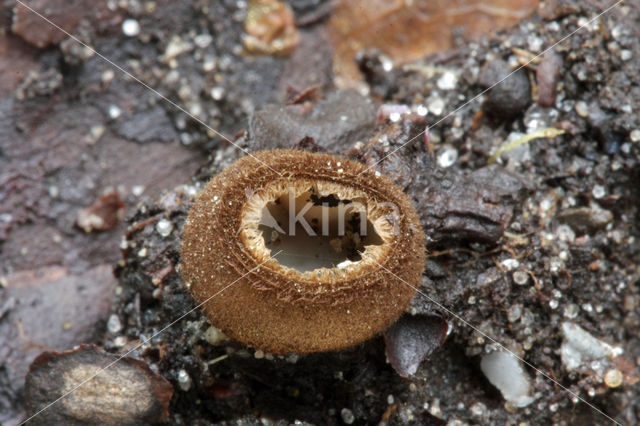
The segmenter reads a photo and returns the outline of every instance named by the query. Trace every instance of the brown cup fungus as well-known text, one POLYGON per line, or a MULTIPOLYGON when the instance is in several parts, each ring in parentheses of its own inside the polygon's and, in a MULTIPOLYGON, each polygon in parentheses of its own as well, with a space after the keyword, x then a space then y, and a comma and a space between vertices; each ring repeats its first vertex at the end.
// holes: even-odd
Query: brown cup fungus
POLYGON ((211 180, 200 193, 188 215, 182 241, 182 275, 191 293, 213 325, 240 342, 275 354, 320 352, 353 346, 385 330, 406 308, 420 283, 425 260, 423 231, 410 199, 389 179, 361 164, 329 155, 290 150, 272 150, 241 158, 211 180))

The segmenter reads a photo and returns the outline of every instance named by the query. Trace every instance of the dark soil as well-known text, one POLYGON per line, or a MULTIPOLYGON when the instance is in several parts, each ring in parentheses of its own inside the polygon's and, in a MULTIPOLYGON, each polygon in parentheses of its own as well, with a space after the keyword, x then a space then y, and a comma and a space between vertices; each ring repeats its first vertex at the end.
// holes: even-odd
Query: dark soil
MULTIPOLYGON (((640 5, 627 1, 553 49, 562 60, 542 69, 561 67, 556 79, 526 66, 513 81, 466 104, 517 61, 513 47, 539 53, 608 6, 607 1, 555 1, 514 28, 485 39, 460 44, 457 50, 389 71, 377 66, 367 71, 371 93, 334 92, 323 1, 294 1, 294 13, 312 23, 300 27, 301 44, 291 57, 248 56, 241 53, 245 3, 158 0, 153 11, 133 5, 100 15, 103 25, 93 25, 89 16, 68 21, 84 41, 248 150, 293 147, 330 152, 370 164, 391 177, 412 196, 425 228, 429 258, 420 291, 407 313, 443 316, 452 328, 444 344, 409 378, 401 378, 386 360, 383 336, 351 349, 335 353, 274 357, 230 341, 218 341, 206 320, 195 307, 179 275, 181 229, 195 195, 208 179, 243 154, 149 91, 66 39, 38 49, 7 30, 0 36, 0 268, 5 277, 0 284, 0 422, 13 424, 23 417, 22 387, 26 364, 38 354, 17 332, 16 323, 26 316, 43 318, 26 341, 59 351, 81 343, 97 343, 112 353, 125 353, 171 323, 179 321, 131 353, 175 385, 168 424, 497 424, 611 424, 610 420, 528 367, 534 401, 524 409, 512 406, 479 369, 482 355, 498 348, 490 336, 619 423, 640 424, 638 381, 640 358, 640 190, 640 5), (37 317, 49 290, 45 283, 57 282, 59 288, 93 287, 111 292, 115 284, 102 271, 113 263, 118 283, 111 308, 79 309, 75 321, 85 328, 64 340, 63 316, 37 317), (563 322, 576 323, 598 339, 624 350, 620 356, 568 371, 560 356, 563 322), (77 212, 116 189, 127 206, 127 229, 122 222, 107 231, 87 233, 75 225, 77 212), (407 116, 396 123, 375 123, 375 106, 383 102, 427 107, 426 117, 407 116), (534 139, 503 154, 497 165, 487 165, 491 153, 504 142, 549 126, 565 130, 559 137, 534 139), (293 88, 301 91, 315 84, 325 93, 317 104, 285 106, 293 88), (557 84, 555 104, 544 109, 531 96, 522 103, 522 88, 540 86, 548 103, 548 84, 557 84), (162 57, 173 35, 193 45, 172 61, 162 57), (124 17, 135 17, 141 25, 140 37, 124 37, 119 24, 124 17), (623 372, 623 385, 613 388, 603 383, 602 373, 612 368, 623 372), (204 48, 193 44, 195 34, 210 33, 214 40, 204 48), (25 283, 39 288, 35 303, 26 302, 25 283), (40 271, 44 279, 21 275, 25 271, 40 271), (303 108, 313 108, 312 120, 301 116, 303 108), (428 143, 418 132, 430 124, 428 143), (37 341, 43 330, 50 331, 50 340, 37 341), (123 327, 108 321, 115 313, 123 327), (442 81, 454 76, 452 88, 442 81)), ((1 23, 9 29, 14 2, 5 0, 0 9, 1 23)), ((71 299, 74 303, 99 304, 93 297, 71 299)))

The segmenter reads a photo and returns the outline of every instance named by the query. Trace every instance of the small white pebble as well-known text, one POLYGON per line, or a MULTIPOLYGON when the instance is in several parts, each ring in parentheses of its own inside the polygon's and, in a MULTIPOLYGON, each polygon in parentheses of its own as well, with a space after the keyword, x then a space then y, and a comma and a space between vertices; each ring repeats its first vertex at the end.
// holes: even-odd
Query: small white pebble
POLYGON ((518 304, 513 304, 507 311, 507 315, 508 321, 512 323, 516 321, 520 318, 522 311, 522 306, 518 304))
POLYGON ((604 382, 608 387, 612 388, 619 387, 623 382, 623 375, 621 371, 617 369, 610 369, 605 373, 604 378, 604 382))
POLYGON ((134 185, 131 190, 133 195, 137 197, 141 196, 144 192, 145 188, 145 186, 141 185, 134 185))
POLYGON ((564 316, 565 317, 569 319, 573 319, 577 317, 579 310, 579 309, 578 305, 572 303, 565 306, 563 314, 564 316))
POLYGON ((437 161, 439 166, 443 168, 447 168, 454 164, 458 157, 458 151, 451 146, 444 146, 439 152, 437 156, 437 161))
POLYGON ((178 383, 180 387, 183 391, 187 391, 191 388, 192 380, 188 373, 183 369, 181 369, 178 374, 178 383))
POLYGON ((210 45, 213 40, 213 38, 210 34, 204 33, 198 35, 194 37, 194 42, 197 47, 201 48, 205 48, 210 45))
POLYGON ((398 112, 391 112, 389 115, 389 120, 392 122, 398 122, 401 118, 401 114, 398 112))
POLYGON ((513 279, 516 284, 521 285, 525 285, 528 281, 529 275, 524 271, 515 271, 513 274, 513 279))
POLYGON ((580 117, 585 118, 587 117, 589 112, 588 105, 583 101, 580 101, 576 102, 575 107, 574 107, 576 112, 580 117))
POLYGON ((500 351, 497 351, 484 355, 481 360, 480 367, 482 371, 487 378, 495 387, 499 389, 506 401, 518 407, 524 407, 530 404, 534 399, 530 394, 531 387, 530 383, 530 379, 519 360, 509 353, 500 351))
POLYGON ((393 69, 394 65, 392 61, 389 57, 385 56, 382 56, 381 59, 382 67, 385 72, 389 72, 393 69))
POLYGON ((634 130, 630 132, 630 140, 633 142, 640 142, 640 129, 634 129, 634 130))
POLYGON ((217 87, 213 87, 210 91, 210 95, 213 100, 218 101, 222 100, 224 96, 224 89, 223 87, 215 86, 217 87))
POLYGON ((446 70, 438 80, 437 83, 438 88, 445 90, 449 90, 454 89, 457 85, 458 79, 455 73, 446 70))
POLYGON ((110 333, 115 334, 121 331, 122 329, 122 325, 118 315, 116 314, 112 314, 109 318, 107 324, 107 328, 110 333))
POLYGON ((57 186, 51 185, 53 186, 50 186, 48 191, 51 198, 57 198, 59 195, 59 190, 57 186))
POLYGON ((425 106, 421 104, 416 107, 415 111, 418 115, 422 116, 426 116, 428 114, 428 110, 425 106))
POLYGON ((442 114, 443 111, 445 106, 444 102, 441 98, 437 97, 430 101, 427 107, 434 115, 438 115, 442 114))
POLYGON ((115 346, 119 347, 123 347, 127 342, 127 340, 125 336, 119 336, 115 338, 113 342, 115 346))
POLYGON ((156 230, 162 237, 166 237, 170 235, 172 231, 173 227, 173 225, 169 220, 165 219, 162 219, 157 222, 156 226, 156 230))
POLYGON ((229 339, 222 331, 215 327, 211 326, 205 332, 204 336, 206 341, 211 345, 215 346, 229 339))
POLYGON ((470 408, 471 415, 475 417, 480 417, 484 415, 486 411, 486 405, 481 402, 475 402, 470 408))
POLYGON ((516 259, 509 258, 502 261, 501 264, 504 269, 508 271, 510 271, 518 267, 520 262, 516 259))
POLYGON ((345 424, 353 424, 355 420, 355 416, 351 410, 347 408, 343 408, 341 411, 341 415, 342 419, 345 424))
POLYGON ((113 120, 117 119, 122 113, 121 109, 117 106, 115 105, 111 105, 110 107, 109 105, 108 112, 109 118, 113 120))
POLYGON ((592 194, 595 199, 599 199, 605 196, 606 194, 606 190, 604 186, 600 185, 595 185, 592 190, 592 194))
POLYGON ((138 21, 130 18, 131 19, 125 19, 122 23, 122 30, 125 35, 129 37, 134 37, 140 34, 140 25, 138 21))

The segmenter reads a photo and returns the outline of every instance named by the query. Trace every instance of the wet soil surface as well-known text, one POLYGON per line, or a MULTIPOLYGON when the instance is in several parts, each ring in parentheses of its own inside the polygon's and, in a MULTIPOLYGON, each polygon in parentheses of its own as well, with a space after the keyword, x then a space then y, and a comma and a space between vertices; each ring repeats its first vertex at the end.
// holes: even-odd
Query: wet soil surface
POLYGON ((199 187, 243 153, 70 39, 44 34, 45 24, 10 29, 15 2, 4 0, 0 13, 5 32, 0 35, 0 270, 0 422, 14 423, 24 416, 23 381, 29 362, 42 350, 62 350, 81 343, 96 343, 113 353, 126 353, 178 318, 176 323, 131 353, 172 383, 175 390, 166 424, 567 424, 612 424, 596 408, 622 424, 639 424, 640 302, 640 233, 638 227, 640 200, 640 8, 634 1, 620 6, 558 45, 541 63, 533 63, 478 99, 472 99, 518 64, 579 27, 609 5, 604 2, 551 1, 515 28, 478 41, 459 43, 458 49, 390 70, 375 51, 359 59, 370 89, 366 95, 332 88, 331 54, 327 39, 325 1, 292 1, 299 22, 300 45, 290 57, 242 55, 242 38, 246 2, 156 1, 153 8, 137 3, 84 15, 82 0, 61 25, 248 151, 292 146, 337 154, 371 165, 395 180, 413 199, 424 225, 429 256, 422 286, 407 315, 444 318, 451 329, 443 345, 408 378, 401 377, 386 360, 383 337, 337 353, 276 357, 223 339, 196 309, 195 304, 179 275, 180 237, 185 218, 199 187), (480 365, 486 354, 500 348, 488 335, 559 383, 525 366, 519 374, 529 381, 528 403, 518 407, 491 384, 480 365), (77 225, 78 213, 115 191, 124 202, 126 219, 107 230, 88 232, 77 225), (617 356, 583 357, 573 365, 564 354, 572 325, 579 325, 600 344, 615 348, 617 356), (534 139, 504 152, 496 164, 488 165, 490 156, 503 143, 549 127, 565 131, 560 136, 534 139), (380 103, 407 105, 413 112, 394 120, 374 117, 380 103), (287 105, 295 91, 318 86, 321 99, 287 105), (129 17, 141 25, 138 37, 123 36, 120 23, 129 17), (115 264, 115 277, 104 271, 115 264), (419 134, 429 124, 428 139, 419 134), (54 307, 65 306, 66 317, 54 307))

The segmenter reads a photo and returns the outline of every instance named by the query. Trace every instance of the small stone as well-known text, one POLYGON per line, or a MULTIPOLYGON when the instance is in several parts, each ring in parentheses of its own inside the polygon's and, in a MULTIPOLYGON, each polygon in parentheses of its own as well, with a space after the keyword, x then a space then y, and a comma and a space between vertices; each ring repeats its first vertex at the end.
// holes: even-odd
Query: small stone
POLYGON ((558 240, 568 242, 573 242, 575 239, 575 233, 571 227, 565 224, 563 224, 558 226, 556 230, 556 234, 558 238, 558 240))
POLYGON ((634 130, 630 132, 630 140, 633 142, 640 142, 640 129, 634 129, 634 130))
POLYGON ((169 63, 177 57, 182 54, 189 51, 193 48, 192 44, 187 41, 183 40, 179 35, 173 35, 166 47, 163 56, 163 60, 165 63, 169 63))
POLYGON ((506 270, 510 271, 518 267, 519 266, 519 262, 517 259, 513 259, 509 258, 511 259, 506 259, 501 262, 502 267, 506 270))
POLYGON ((527 284, 529 277, 529 275, 524 271, 515 271, 512 276, 515 283, 519 285, 523 285, 527 284))
POLYGON ((192 380, 188 373, 183 369, 181 369, 178 373, 178 384, 181 389, 186 392, 190 389, 192 384, 192 380))
POLYGON ((486 412, 487 408, 486 405, 481 402, 475 402, 470 408, 471 415, 475 417, 479 417, 483 416, 486 412))
POLYGON ((122 325, 119 316, 116 314, 112 314, 109 318, 107 324, 107 328, 110 333, 115 334, 121 331, 122 329, 122 325))
POLYGON ((579 312, 579 308, 578 305, 571 303, 573 304, 568 304, 565 308, 563 314, 565 318, 572 319, 576 318, 579 312))
POLYGON ((454 164, 457 159, 458 155, 458 151, 450 145, 445 145, 439 152, 437 156, 437 161, 439 166, 443 168, 447 168, 454 164))
POLYGON ((598 339, 576 324, 569 322, 562 323, 562 330, 564 337, 560 352, 562 362, 566 369, 570 371, 585 365, 590 361, 601 359, 605 357, 614 357, 618 355, 623 351, 619 348, 615 348, 608 344, 598 339))
POLYGON ((437 96, 431 96, 428 103, 427 107, 430 112, 435 115, 440 115, 443 111, 445 106, 444 101, 440 97, 436 95, 437 96))
POLYGON ((155 299, 161 300, 163 296, 163 289, 159 287, 159 288, 154 289, 152 293, 152 297, 155 299))
POLYGON ((605 373, 604 378, 604 382, 606 386, 612 388, 619 387, 623 382, 623 375, 621 371, 617 369, 610 369, 605 373))
POLYGON ((520 304, 516 304, 514 305, 513 305, 508 309, 507 314, 508 321, 512 323, 516 321, 520 318, 522 312, 522 308, 520 304))
POLYGON ((55 186, 53 185, 49 187, 49 196, 52 198, 57 198, 59 195, 59 190, 57 186, 55 186))
POLYGON ((198 47, 202 49, 206 48, 207 47, 212 43, 213 39, 213 37, 209 34, 205 33, 197 35, 194 39, 194 44, 198 47))
POLYGON ((257 359, 264 359, 265 357, 265 353, 261 350, 256 350, 254 353, 254 358, 257 359))
POLYGON ((386 356, 395 371, 402 377, 408 377, 416 373, 421 363, 442 346, 446 338, 448 327, 447 322, 440 318, 422 315, 403 316, 385 332, 386 356))
POLYGON ((134 185, 131 190, 133 195, 137 197, 141 196, 143 194, 145 190, 145 186, 141 185, 134 185))
POLYGON ((613 213, 608 210, 602 208, 595 203, 593 203, 588 207, 569 208, 558 215, 559 219, 566 223, 577 233, 583 234, 592 231, 596 231, 604 227, 613 220, 613 213))
POLYGON ((604 186, 600 185, 595 185, 592 190, 592 194, 595 199, 599 199, 605 196, 606 194, 606 190, 604 186))
POLYGON ((488 114, 495 118, 504 119, 516 116, 522 112, 531 102, 531 88, 527 72, 521 69, 511 74, 509 66, 506 62, 499 60, 495 60, 488 63, 482 71, 479 77, 479 83, 487 88, 492 87, 487 94, 483 109, 488 114))
POLYGON ((450 90, 454 89, 457 85, 458 79, 455 73, 446 70, 438 80, 436 84, 440 89, 445 90, 450 90))
POLYGON ((351 410, 347 408, 343 408, 341 411, 341 415, 342 419, 345 424, 353 424, 355 420, 355 416, 351 410))
MULTIPOLYGON (((428 110, 425 106, 421 104, 416 107, 415 111, 418 115, 423 117, 427 115, 428 114, 428 110)), ((639 130, 638 138, 640 141, 640 132, 639 130)))
POLYGON ((530 383, 530 379, 518 359, 508 352, 496 351, 483 356, 480 365, 482 371, 487 378, 502 394, 505 400, 517 407, 524 407, 530 404, 534 399, 530 394, 531 387, 530 383))
POLYGON ((556 274, 564 269, 564 262, 560 259, 556 257, 553 257, 549 262, 549 271, 553 273, 554 274, 556 274))
POLYGON ((436 417, 440 417, 442 414, 442 410, 440 405, 440 401, 439 399, 435 399, 431 405, 429 407, 429 412, 432 416, 436 417))
POLYGON ((210 95, 213 100, 218 101, 222 100, 224 96, 224 88, 219 86, 215 86, 217 87, 213 87, 210 91, 210 95))
POLYGON ((108 112, 109 118, 113 120, 117 119, 122 113, 121 109, 117 106, 115 105, 111 105, 110 107, 109 105, 108 112))
POLYGON ((39 413, 33 424, 146 424, 155 423, 167 418, 169 413, 168 409, 173 393, 173 388, 167 380, 151 371, 145 362, 128 357, 119 358, 93 345, 81 345, 79 348, 61 353, 55 352, 44 352, 33 361, 26 378, 24 396, 27 416, 39 413), (58 404, 49 404, 60 399, 58 404), (108 364, 108 369, 101 369, 108 364))
POLYGON ((173 225, 169 220, 165 219, 162 219, 157 222, 156 226, 156 230, 162 237, 166 237, 170 235, 172 231, 173 227, 173 225))
POLYGON ((210 344, 214 346, 219 345, 220 343, 228 340, 228 337, 219 329, 215 327, 211 326, 205 332, 204 336, 206 341, 210 344))
POLYGON ((113 342, 116 347, 122 347, 126 345, 127 341, 127 340, 125 336, 119 336, 115 338, 113 342))
POLYGON ((138 21, 130 18, 131 19, 125 19, 122 23, 122 30, 125 35, 129 37, 135 37, 139 35, 140 31, 140 25, 138 21))
POLYGON ((588 117, 589 113, 589 109, 587 103, 583 101, 577 101, 574 108, 576 112, 580 117, 584 118, 588 117))

